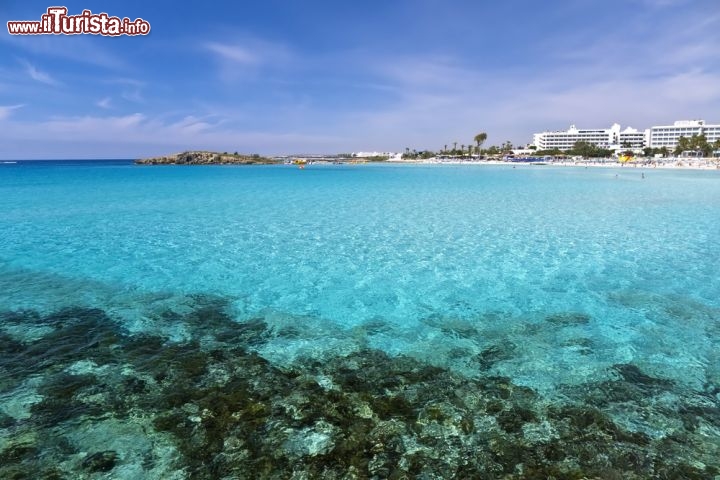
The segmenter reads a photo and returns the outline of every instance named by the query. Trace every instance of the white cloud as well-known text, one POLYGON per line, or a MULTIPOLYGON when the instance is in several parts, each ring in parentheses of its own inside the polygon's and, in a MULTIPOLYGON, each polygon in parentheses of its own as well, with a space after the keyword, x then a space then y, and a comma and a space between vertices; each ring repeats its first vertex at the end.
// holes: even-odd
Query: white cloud
POLYGON ((689 0, 638 0, 642 3, 648 6, 657 8, 672 7, 682 5, 688 3, 689 0))
POLYGON ((59 82, 53 78, 48 74, 39 70, 33 65, 27 61, 23 60, 21 62, 24 67, 27 74, 34 80, 48 85, 55 86, 59 85, 59 82))
POLYGON ((253 65, 260 63, 260 58, 245 47, 237 45, 230 45, 211 42, 206 44, 206 49, 214 53, 223 59, 240 64, 253 65))
POLYGON ((4 120, 9 118, 13 111, 23 107, 24 105, 20 104, 19 105, 5 106, 0 106, 0 120, 4 120))
POLYGON ((428 55, 414 58, 392 56, 353 59, 356 63, 369 66, 378 78, 378 83, 389 85, 388 92, 395 92, 383 104, 347 115, 335 123, 344 125, 346 131, 357 130, 374 149, 396 149, 405 147, 397 140, 417 148, 437 148, 445 143, 468 141, 479 129, 489 133, 488 145, 498 144, 508 139, 516 143, 530 142, 533 132, 549 129, 565 129, 572 123, 586 127, 608 127, 614 122, 641 128, 685 118, 702 118, 720 124, 720 56, 716 46, 720 44, 720 16, 703 14, 696 11, 678 14, 651 22, 646 27, 588 35, 561 32, 538 45, 537 54, 542 57, 501 70, 476 66, 464 59, 445 55, 428 55), (578 49, 561 48, 560 45, 583 45, 578 49))
POLYGON ((208 122, 191 115, 183 118, 183 119, 168 126, 169 129, 181 131, 190 134, 196 134, 202 132, 208 132, 219 124, 212 124, 208 122))
POLYGON ((224 125, 222 120, 214 121, 207 119, 188 116, 175 120, 169 120, 158 117, 149 117, 141 113, 122 116, 99 116, 61 117, 39 122, 8 122, 0 132, 0 140, 6 147, 1 155, 27 158, 27 144, 31 143, 35 150, 37 158, 62 157, 74 152, 87 158, 124 158, 164 154, 190 149, 271 153, 283 152, 291 144, 293 150, 312 151, 319 145, 333 145, 339 149, 343 144, 342 140, 330 135, 311 135, 290 131, 249 131, 224 125), (68 152, 61 150, 66 144, 68 152))
POLYGON ((145 99, 142 92, 146 85, 146 82, 145 82, 131 78, 118 77, 120 78, 113 78, 104 80, 103 83, 114 85, 119 85, 121 90, 119 94, 120 97, 128 101, 135 103, 144 103, 145 99))
POLYGON ((16 49, 23 50, 32 54, 68 60, 73 62, 92 65, 115 70, 128 69, 127 63, 102 46, 100 42, 89 35, 61 36, 51 35, 30 36, 0 35, 0 43, 5 43, 16 49))
POLYGON ((347 148, 364 147, 379 150, 400 150, 405 147, 436 149, 453 142, 468 144, 479 130, 489 133, 488 145, 499 144, 507 140, 519 145, 531 141, 532 133, 548 129, 564 129, 573 123, 583 127, 608 127, 615 122, 640 129, 684 118, 701 118, 720 123, 720 72, 690 67, 645 70, 643 65, 628 69, 597 71, 592 62, 573 65, 565 64, 556 71, 533 71, 492 72, 463 66, 461 61, 428 57, 411 59, 387 58, 376 63, 377 71, 383 82, 394 86, 387 101, 362 110, 344 114, 334 114, 333 125, 328 126, 334 134, 351 139, 355 144, 347 148))
POLYGON ((101 108, 106 109, 111 108, 111 105, 112 101, 111 97, 106 97, 96 102, 96 105, 101 108))
MULTIPOLYGON (((582 127, 608 126, 614 122, 640 128, 684 118, 701 118, 720 123, 720 67, 717 47, 720 43, 720 14, 678 9, 669 18, 659 10, 635 8, 641 12, 631 19, 632 28, 610 28, 605 31, 562 29, 541 37, 523 60, 503 69, 482 64, 478 59, 439 53, 414 57, 359 49, 334 53, 302 55, 281 45, 246 38, 200 43, 197 48, 216 64, 219 78, 237 83, 249 77, 274 86, 269 105, 237 94, 219 98, 199 92, 186 102, 175 103, 173 113, 119 116, 65 117, 33 122, 5 121, 0 132, 0 145, 22 138, 44 142, 53 156, 54 143, 92 150, 96 156, 142 155, 193 148, 268 153, 301 151, 326 152, 341 150, 402 150, 406 146, 417 148, 438 148, 454 141, 468 144, 479 130, 489 133, 488 146, 510 140, 516 143, 530 142, 533 131, 564 128, 574 123, 582 127), (334 96, 344 94, 342 105, 330 105, 321 87, 328 84, 334 96), (309 70, 342 72, 337 75, 303 75, 309 70), (357 94, 369 102, 353 102, 349 97, 357 94), (190 115, 188 102, 198 108, 190 115), (203 109, 202 101, 215 103, 203 109), (214 113, 204 117, 196 111, 214 113)), ((154 105, 155 96, 146 93, 146 83, 134 79, 122 78, 102 81, 114 85, 113 103, 142 102, 145 112, 154 105)), ((7 119, 11 111, 0 109, 0 117, 7 119)))
POLYGON ((142 124, 145 119, 144 115, 140 113, 136 113, 131 115, 121 116, 98 117, 94 116, 72 117, 69 118, 61 117, 38 123, 44 130, 45 135, 51 135, 55 134, 58 139, 63 138, 67 140, 71 139, 75 140, 91 138, 95 139, 108 138, 118 134, 125 133, 132 130, 142 124))
POLYGON ((207 42, 202 45, 203 52, 211 52, 219 68, 219 77, 221 81, 232 82, 243 79, 253 78, 260 72, 276 71, 286 69, 294 63, 294 57, 286 46, 253 38, 245 38, 240 41, 234 42, 207 42))
POLYGON ((139 88, 130 89, 126 90, 121 93, 121 97, 128 101, 136 103, 140 103, 144 102, 144 98, 139 88))

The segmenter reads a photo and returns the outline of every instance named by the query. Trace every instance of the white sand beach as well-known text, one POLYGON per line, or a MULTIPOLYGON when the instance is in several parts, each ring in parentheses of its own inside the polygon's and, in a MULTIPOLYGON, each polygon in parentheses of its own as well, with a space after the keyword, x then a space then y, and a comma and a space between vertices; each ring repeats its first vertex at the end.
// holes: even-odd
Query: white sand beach
POLYGON ((390 163, 419 164, 475 165, 509 165, 565 167, 581 167, 637 169, 681 169, 704 170, 720 170, 720 159, 682 159, 678 158, 656 159, 645 159, 624 163, 616 161, 606 161, 602 159, 574 160, 556 160, 525 162, 519 159, 513 161, 507 160, 469 160, 431 158, 419 160, 402 160, 394 159, 387 161, 390 163))

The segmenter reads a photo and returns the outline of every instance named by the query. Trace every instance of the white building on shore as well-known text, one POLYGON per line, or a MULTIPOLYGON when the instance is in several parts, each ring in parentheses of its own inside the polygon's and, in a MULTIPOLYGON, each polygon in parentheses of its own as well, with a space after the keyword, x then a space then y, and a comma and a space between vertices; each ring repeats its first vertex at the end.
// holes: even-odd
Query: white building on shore
POLYGON ((720 139, 720 124, 709 125, 703 120, 683 120, 676 121, 673 125, 659 126, 654 126, 650 128, 649 142, 649 146, 653 148, 660 148, 665 147, 671 150, 676 147, 680 137, 690 138, 694 135, 705 135, 709 144, 720 139))
POLYGON ((399 154, 395 152, 391 152, 365 151, 360 151, 358 152, 353 152, 352 155, 354 157, 378 157, 382 156, 393 157, 399 154))
POLYGON ((637 149, 642 149, 647 145, 649 130, 640 131, 630 127, 628 127, 619 133, 616 144, 622 148, 637 149))
POLYGON ((627 127, 623 131, 618 123, 614 124, 609 128, 579 129, 572 125, 567 131, 547 131, 534 134, 533 145, 539 150, 548 150, 552 149, 567 150, 572 149, 576 142, 582 141, 594 144, 601 148, 618 151, 626 149, 637 151, 645 147, 658 148, 666 147, 670 151, 676 147, 680 137, 690 138, 694 135, 705 135, 708 143, 712 144, 720 139, 720 124, 708 124, 703 120, 680 120, 671 125, 655 126, 643 131, 627 127))
POLYGON ((534 146, 539 150, 547 150, 551 149, 568 150, 573 148, 576 142, 581 141, 590 143, 605 149, 619 149, 624 148, 641 149, 646 145, 647 137, 647 131, 639 131, 630 127, 622 131, 620 125, 616 123, 609 128, 579 129, 573 124, 567 131, 547 131, 534 134, 534 146))

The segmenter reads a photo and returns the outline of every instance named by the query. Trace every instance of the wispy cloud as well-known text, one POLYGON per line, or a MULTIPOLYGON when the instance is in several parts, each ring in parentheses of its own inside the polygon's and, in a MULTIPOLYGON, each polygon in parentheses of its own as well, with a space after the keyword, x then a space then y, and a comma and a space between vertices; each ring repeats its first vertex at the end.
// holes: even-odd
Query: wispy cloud
POLYGON ((188 134, 193 134, 211 131, 219 125, 219 123, 211 123, 203 119, 190 115, 177 122, 170 124, 168 128, 172 130, 178 130, 188 134))
POLYGON ((144 98, 139 88, 130 89, 126 90, 121 93, 121 97, 128 101, 136 103, 140 103, 144 102, 144 98))
POLYGON ((0 120, 4 120, 10 117, 11 114, 16 110, 23 107, 25 105, 19 104, 18 105, 6 106, 0 106, 0 120))
MULTIPOLYGON (((22 145, 30 141, 36 146, 43 144, 52 145, 56 155, 64 155, 57 149, 59 145, 82 145, 88 158, 109 158, 132 157, 162 154, 190 149, 204 149, 249 152, 283 152, 288 145, 293 145, 293 149, 311 151, 319 145, 331 144, 338 148, 342 147, 342 140, 330 135, 315 135, 278 129, 274 131, 246 130, 223 124, 223 119, 217 120, 188 116, 172 120, 158 116, 150 117, 141 113, 121 116, 97 116, 59 117, 39 122, 8 122, 0 132, 0 143, 22 145)), ((5 154, 17 157, 17 153, 8 150, 5 154)))
POLYGON ((0 42, 5 44, 17 50, 22 50, 31 54, 62 59, 81 64, 87 64, 114 70, 120 70, 128 68, 128 64, 123 59, 104 47, 95 39, 88 35, 65 36, 61 38, 53 35, 47 36, 22 36, 0 35, 0 42))
POLYGON ((251 78, 261 72, 282 70, 288 68, 293 62, 294 58, 289 49, 284 45, 253 38, 246 38, 233 42, 225 42, 209 41, 202 44, 202 51, 211 53, 219 68, 220 79, 226 81, 234 81, 244 78, 251 78))
POLYGON ((124 116, 110 116, 104 117, 94 116, 72 117, 60 117, 40 123, 45 129, 47 134, 51 134, 62 135, 66 138, 82 137, 86 134, 94 137, 101 134, 103 138, 119 133, 130 131, 137 127, 145 121, 146 117, 141 113, 135 113, 124 116))
POLYGON ((261 62, 261 58, 255 53, 254 53, 247 48, 239 45, 231 45, 212 42, 208 42, 205 46, 207 50, 226 60, 236 63, 248 65, 255 65, 261 62))
POLYGON ((352 126, 377 148, 397 148, 393 137, 402 129, 404 142, 423 148, 437 148, 439 143, 469 140, 478 128, 490 133, 489 145, 509 139, 517 143, 530 142, 532 132, 567 127, 572 123, 587 127, 609 126, 614 122, 641 128, 684 118, 704 118, 717 123, 720 104, 720 18, 716 15, 699 15, 696 11, 655 19, 651 27, 588 36, 583 33, 552 35, 538 48, 542 69, 535 62, 517 63, 510 69, 492 69, 474 65, 462 57, 432 54, 416 56, 380 56, 352 59, 375 75, 378 83, 391 86, 384 104, 346 114, 338 123, 352 126), (558 48, 558 45, 583 45, 577 49, 558 48))
MULTIPOLYGON (((365 35, 350 27, 348 35, 319 48, 315 34, 299 42, 284 31, 267 29, 263 38, 215 28, 202 39, 144 39, 0 38, 0 46, 32 62, 34 71, 11 65, 0 77, 14 97, 5 103, 33 103, 33 111, 14 116, 8 106, 1 109, 0 145, 30 138, 52 146, 52 142, 90 149, 89 137, 95 151, 151 153, 188 148, 202 148, 268 152, 402 149, 406 146, 435 149, 449 142, 468 143, 478 131, 488 131, 488 144, 529 142, 534 131, 567 127, 571 122, 583 127, 608 126, 614 122, 640 128, 684 118, 702 118, 720 122, 720 11, 710 8, 716 0, 685 1, 681 0, 614 0, 611 10, 617 9, 622 24, 608 29, 606 19, 580 18, 580 13, 599 11, 607 1, 585 0, 573 3, 574 14, 544 16, 547 9, 538 7, 538 22, 568 19, 568 26, 492 43, 493 25, 472 30, 472 37, 442 29, 428 44, 413 38, 413 28, 404 36, 404 24, 386 35, 370 29, 365 35), (103 58, 110 47, 125 55, 136 46, 139 54, 136 62, 112 77, 88 65, 117 68, 118 57, 103 58), (19 121, 51 109, 80 115, 19 121), (156 52, 169 53, 162 65, 147 64, 156 52), (55 80, 49 73, 65 82, 62 90, 44 87, 55 80), (51 62, 42 55, 69 59, 73 62, 51 62), (129 107, 143 114, 119 115, 129 107), (167 82, 173 88, 161 89, 161 82, 167 82), (96 113, 86 117, 87 105, 96 113), (90 51, 94 59, 81 58, 90 51)), ((509 37, 523 27, 511 22, 504 26, 509 37)), ((486 18, 498 18, 495 7, 488 7, 486 18)), ((449 17, 457 12, 441 8, 449 17)))
POLYGON ((689 0, 635 0, 647 6, 658 8, 671 7, 682 5, 688 3, 689 0))
POLYGON ((119 94, 121 98, 134 103, 144 103, 145 99, 142 92, 146 85, 145 82, 131 78, 124 78, 114 78, 106 80, 106 83, 113 85, 119 85, 121 90, 119 94))
POLYGON ((106 97, 96 102, 97 106, 104 109, 108 109, 111 108, 112 102, 112 101, 111 97, 106 97))
POLYGON ((34 80, 38 82, 53 86, 56 86, 60 84, 57 80, 52 77, 47 73, 39 70, 32 64, 25 60, 21 60, 21 64, 22 64, 24 68, 26 73, 34 80))

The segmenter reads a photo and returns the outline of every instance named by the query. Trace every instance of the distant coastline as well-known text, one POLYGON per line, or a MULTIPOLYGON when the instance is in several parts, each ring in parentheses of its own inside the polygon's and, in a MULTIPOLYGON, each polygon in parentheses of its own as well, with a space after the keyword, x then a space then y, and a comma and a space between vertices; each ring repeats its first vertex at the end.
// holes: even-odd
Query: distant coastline
POLYGON ((319 164, 368 163, 411 164, 422 165, 435 164, 444 165, 514 165, 626 168, 692 169, 703 170, 720 170, 720 160, 709 158, 681 158, 677 157, 657 158, 638 157, 625 161, 615 159, 601 158, 536 157, 532 158, 517 157, 513 158, 483 158, 448 156, 438 156, 427 158, 404 158, 400 155, 389 157, 378 157, 366 158, 334 156, 296 157, 267 157, 256 154, 246 154, 206 151, 187 151, 170 155, 144 158, 134 160, 135 165, 238 165, 319 164))
POLYGON ((255 154, 251 155, 235 153, 204 151, 188 151, 180 153, 162 156, 137 159, 133 162, 138 165, 241 165, 264 164, 274 164, 278 163, 276 160, 255 154))

